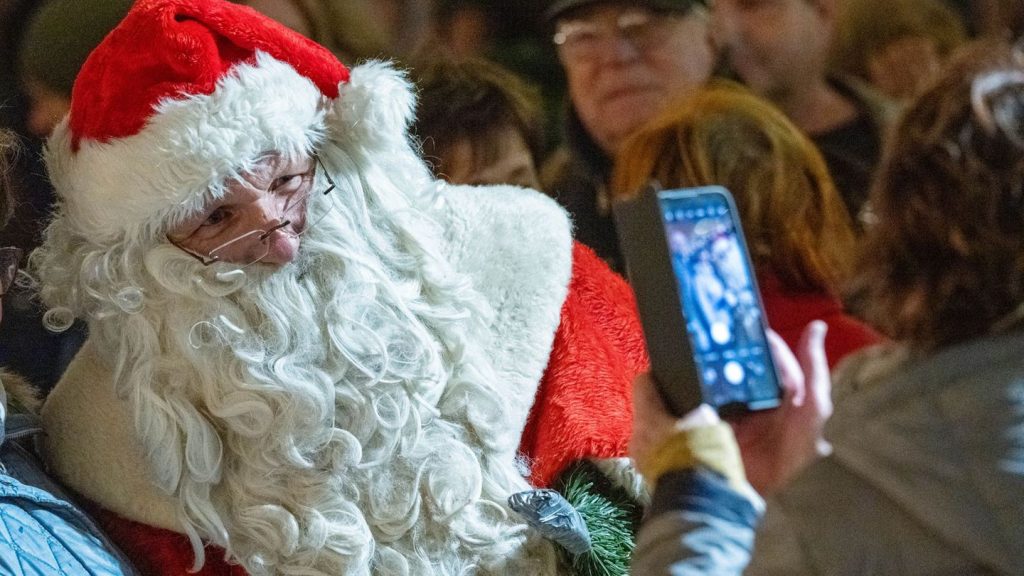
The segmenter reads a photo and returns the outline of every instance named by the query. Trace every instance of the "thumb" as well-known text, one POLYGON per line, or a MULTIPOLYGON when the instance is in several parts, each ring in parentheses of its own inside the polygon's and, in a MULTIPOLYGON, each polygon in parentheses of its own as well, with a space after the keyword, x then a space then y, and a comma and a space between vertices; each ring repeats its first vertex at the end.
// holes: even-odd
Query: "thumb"
POLYGON ((820 403, 830 399, 831 391, 831 383, 830 372, 824 344, 828 329, 828 325, 819 319, 808 324, 804 331, 798 344, 797 357, 805 376, 806 392, 812 402, 820 403))
POLYGON ((805 378, 801 365, 790 349, 778 334, 769 328, 766 333, 771 354, 779 373, 784 391, 784 400, 786 405, 797 406, 803 405, 806 396, 805 389, 806 385, 805 378))

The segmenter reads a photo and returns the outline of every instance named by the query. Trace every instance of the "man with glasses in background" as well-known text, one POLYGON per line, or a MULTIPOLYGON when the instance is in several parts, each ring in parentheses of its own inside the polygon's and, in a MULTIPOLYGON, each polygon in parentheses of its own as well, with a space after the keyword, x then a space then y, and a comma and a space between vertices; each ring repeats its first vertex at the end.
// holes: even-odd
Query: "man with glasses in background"
POLYGON ((554 42, 568 82, 569 107, 566 119, 564 147, 555 154, 543 170, 544 188, 565 206, 573 218, 577 240, 591 247, 620 272, 623 266, 611 213, 607 188, 613 156, 624 139, 674 100, 706 82, 711 75, 716 59, 709 35, 707 11, 702 0, 556 0, 546 12, 547 20, 554 24, 554 42))
POLYGON ((624 456, 630 426, 629 385, 647 362, 629 288, 590 251, 573 246, 568 218, 552 199, 521 187, 458 187, 435 180, 408 136, 415 95, 402 73, 376 61, 349 70, 324 48, 244 7, 216 0, 140 0, 88 59, 76 81, 72 108, 48 141, 47 165, 61 203, 33 260, 47 312, 87 320, 89 338, 43 406, 46 456, 57 476, 95 504, 103 524, 145 574, 222 576, 248 574, 366 575, 561 574, 568 571, 551 539, 510 508, 509 496, 552 484, 569 465, 593 459, 639 497, 640 483, 624 456), (563 403, 549 402, 553 390, 568 390, 563 403))

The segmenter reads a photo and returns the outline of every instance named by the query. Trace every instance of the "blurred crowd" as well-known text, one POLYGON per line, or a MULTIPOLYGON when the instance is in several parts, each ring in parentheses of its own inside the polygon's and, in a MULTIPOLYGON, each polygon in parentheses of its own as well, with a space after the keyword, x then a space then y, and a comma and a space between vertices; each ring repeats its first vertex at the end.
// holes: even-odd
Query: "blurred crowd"
MULTIPOLYGON (((807 0, 720 1, 711 6, 700 0, 626 3, 462 0, 266 0, 251 0, 245 3, 331 49, 344 63, 390 58, 409 70, 421 89, 418 130, 424 151, 442 178, 465 183, 509 182, 543 190, 557 199, 573 215, 577 239, 596 250, 615 270, 623 271, 610 211, 612 161, 626 137, 671 104, 714 77, 735 79, 783 111, 819 148, 857 230, 871 217, 866 199, 886 128, 902 105, 933 77, 955 48, 974 36, 1011 37, 1022 29, 1024 8, 1011 0, 807 0)), ((40 159, 43 140, 70 107, 73 79, 89 52, 128 10, 132 0, 3 0, 0 4, 0 126, 19 134, 23 153, 17 156, 13 179, 18 199, 15 218, 0 238, 27 251, 37 245, 53 199, 40 159)), ((4 338, 0 362, 11 364, 43 387, 51 387, 84 335, 79 325, 59 336, 45 330, 30 298, 17 292, 9 298, 10 313, 5 322, 22 336, 4 338), (22 364, 29 351, 43 349, 56 362, 22 364)))
MULTIPOLYGON (((724 184, 736 198, 769 325, 798 355, 783 374, 812 387, 846 356, 879 343, 906 344, 899 351, 850 363, 838 376, 832 448, 809 447, 779 468, 751 457, 744 473, 723 464, 727 486, 749 483, 763 495, 774 494, 817 458, 834 458, 801 478, 785 507, 772 502, 765 521, 826 539, 827 560, 802 558, 776 574, 817 562, 843 574, 859 573, 842 564, 841 528, 825 524, 803 503, 828 500, 826 485, 846 483, 852 495, 906 497, 907 507, 949 513, 924 527, 878 518, 901 518, 903 501, 861 514, 850 501, 829 504, 836 514, 910 538, 903 561, 955 571, 967 565, 947 549, 983 549, 978 556, 993 573, 1012 573, 1022 565, 976 543, 963 516, 893 480, 882 489, 859 485, 857 475, 885 470, 900 454, 870 447, 855 424, 875 421, 877 446, 907 431, 900 423, 938 433, 917 409, 893 415, 879 398, 839 401, 870 383, 899 402, 913 402, 888 384, 948 379, 956 390, 929 403, 964 402, 959 424, 992 407, 964 399, 975 377, 963 369, 995 371, 984 392, 1020 399, 1020 392, 999 388, 1024 373, 1010 356, 1017 352, 1024 296, 1019 252, 1024 246, 1020 159, 1024 154, 1024 71, 1024 2, 1004 0, 238 0, 322 45, 348 65, 379 59, 396 61, 416 86, 415 142, 436 177, 453 184, 510 184, 542 191, 562 205, 572 218, 574 239, 594 252, 616 272, 626 273, 610 206, 656 181, 666 187, 724 184), (980 88, 970 80, 997 65, 1015 72, 980 88), (805 327, 816 318, 829 324, 827 341, 823 329, 805 327), (988 346, 944 355, 952 345, 988 346), (908 367, 907 358, 935 360, 908 367), (941 546, 927 531, 942 531, 941 546)), ((17 247, 25 269, 57 201, 42 158, 46 139, 72 107, 77 74, 90 53, 129 10, 133 0, 0 0, 0 130, 12 132, 9 184, 14 200, 9 223, 0 230, 0 246, 17 247)), ((693 462, 665 468, 661 443, 688 429, 667 416, 641 380, 639 415, 665 424, 639 442, 639 463, 649 471, 661 524, 641 536, 643 574, 664 573, 672 556, 678 568, 707 551, 673 539, 678 532, 707 530, 759 570, 765 553, 750 553, 747 521, 673 516, 680 503, 663 494, 690 490, 694 478, 673 475, 693 462)), ((31 272, 13 273, 3 292, 0 365, 20 374, 45 396, 88 336, 83 321, 56 317, 39 303, 31 272)), ((833 407, 819 396, 814 415, 795 403, 778 417, 820 436, 833 407)), ((746 500, 697 476, 700 489, 747 515, 746 500)), ((791 560, 807 542, 775 542, 768 530, 766 549, 791 560)), ((766 428, 739 426, 735 429, 740 451, 761 449, 750 435, 766 428)), ((997 450, 965 424, 978 459, 997 450)), ((1001 466, 995 457, 970 469, 984 476, 1001 466)), ((1000 521, 1020 542, 1019 520, 1000 521)), ((1008 424, 992 436, 1021 434, 1008 424)))

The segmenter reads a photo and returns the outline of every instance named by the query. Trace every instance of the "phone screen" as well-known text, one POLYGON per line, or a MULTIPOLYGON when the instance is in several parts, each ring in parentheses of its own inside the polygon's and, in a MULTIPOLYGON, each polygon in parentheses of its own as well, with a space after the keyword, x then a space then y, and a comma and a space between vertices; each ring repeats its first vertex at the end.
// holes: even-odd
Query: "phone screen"
POLYGON ((705 400, 718 407, 737 405, 754 410, 779 405, 780 388, 768 347, 756 284, 750 269, 749 258, 730 202, 726 196, 711 190, 697 194, 673 195, 671 191, 659 193, 659 202, 682 308, 705 400))

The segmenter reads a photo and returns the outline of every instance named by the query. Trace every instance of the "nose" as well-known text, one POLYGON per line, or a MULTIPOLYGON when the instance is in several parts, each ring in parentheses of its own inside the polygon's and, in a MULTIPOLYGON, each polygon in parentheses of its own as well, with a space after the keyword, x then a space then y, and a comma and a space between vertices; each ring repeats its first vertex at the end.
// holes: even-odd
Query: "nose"
POLYGON ((290 234, 283 233, 280 229, 274 231, 264 240, 267 244, 267 253, 260 262, 275 265, 284 265, 294 260, 297 256, 300 243, 300 237, 290 234))
POLYGON ((282 265, 292 261, 297 256, 300 240, 296 232, 298 223, 293 221, 296 217, 286 199, 271 194, 256 202, 251 212, 251 220, 252 229, 268 231, 263 241, 267 248, 267 253, 260 262, 267 264, 282 265))
POLYGON ((248 224, 254 229, 269 230, 280 225, 280 224, 289 219, 287 213, 290 207, 288 199, 272 193, 264 193, 261 197, 252 203, 252 209, 248 211, 249 219, 248 224))
POLYGON ((608 35, 604 40, 604 46, 602 52, 606 64, 623 63, 627 63, 637 60, 641 54, 640 48, 636 45, 635 41, 628 38, 620 32, 617 31, 608 35))

